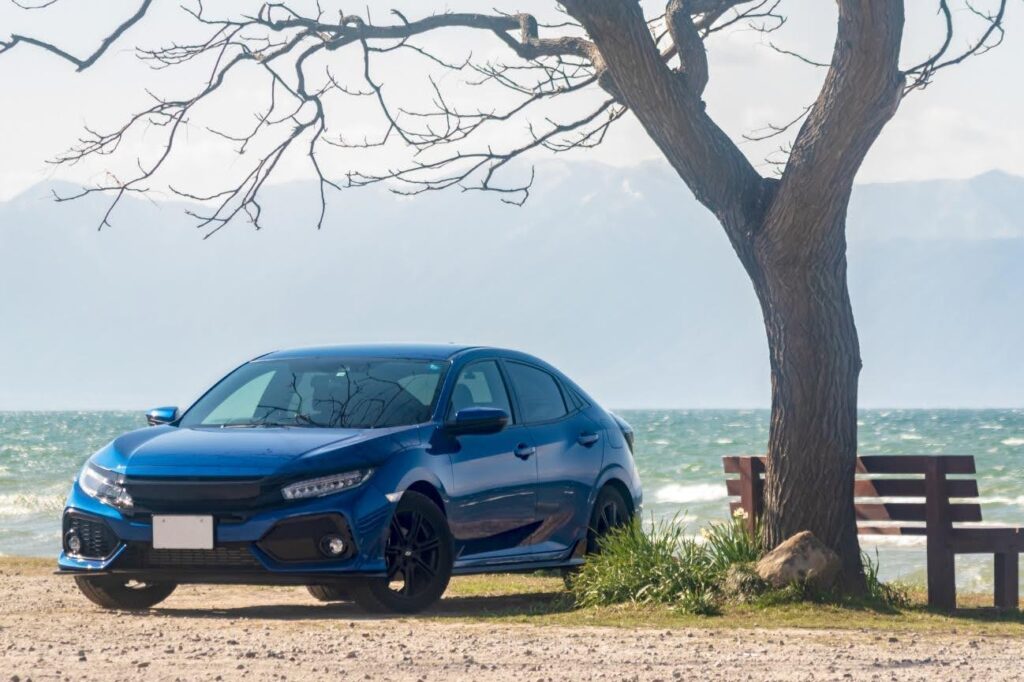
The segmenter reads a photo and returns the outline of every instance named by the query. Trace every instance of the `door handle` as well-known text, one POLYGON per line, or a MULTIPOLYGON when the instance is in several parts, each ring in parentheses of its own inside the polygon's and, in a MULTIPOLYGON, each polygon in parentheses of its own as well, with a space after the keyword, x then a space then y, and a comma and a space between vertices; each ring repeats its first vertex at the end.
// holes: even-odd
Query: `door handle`
POLYGON ((598 433, 590 432, 582 432, 578 438, 578 443, 586 447, 590 447, 598 442, 600 437, 598 433))
POLYGON ((513 454, 521 459, 527 459, 536 453, 536 447, 525 444, 519 444, 515 450, 513 454))

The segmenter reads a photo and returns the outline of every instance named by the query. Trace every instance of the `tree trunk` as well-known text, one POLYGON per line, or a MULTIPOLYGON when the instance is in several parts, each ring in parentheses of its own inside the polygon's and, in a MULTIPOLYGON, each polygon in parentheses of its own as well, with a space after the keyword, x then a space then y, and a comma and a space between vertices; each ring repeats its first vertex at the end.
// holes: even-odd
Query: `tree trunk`
POLYGON ((772 371, 772 418, 769 438, 763 542, 772 548, 798 531, 809 530, 842 556, 844 588, 856 591, 864 586, 852 495, 857 446, 857 387, 861 361, 846 279, 845 216, 856 173, 869 149, 900 103, 906 80, 898 65, 904 18, 902 1, 838 0, 838 24, 832 61, 818 97, 799 130, 781 179, 764 179, 710 116, 701 97, 707 78, 707 61, 699 30, 692 23, 692 3, 669 1, 666 12, 669 30, 678 51, 680 69, 670 70, 652 38, 640 4, 635 0, 562 0, 563 5, 584 27, 599 52, 598 66, 610 93, 629 108, 698 200, 716 215, 753 282, 765 318, 772 371))
MULTIPOLYGON (((808 235, 820 235, 797 244, 755 239, 756 266, 751 275, 762 307, 769 346, 772 386, 772 409, 766 469, 766 511, 762 523, 762 540, 771 549, 798 532, 808 529, 843 558, 843 589, 856 592, 864 586, 853 502, 853 486, 857 452, 857 394, 861 359, 847 283, 846 241, 844 236, 845 204, 834 224, 825 227, 800 223, 814 218, 792 211, 772 212, 788 223, 783 231, 799 230, 808 235)), ((767 224, 763 233, 771 234, 782 226, 767 224)))

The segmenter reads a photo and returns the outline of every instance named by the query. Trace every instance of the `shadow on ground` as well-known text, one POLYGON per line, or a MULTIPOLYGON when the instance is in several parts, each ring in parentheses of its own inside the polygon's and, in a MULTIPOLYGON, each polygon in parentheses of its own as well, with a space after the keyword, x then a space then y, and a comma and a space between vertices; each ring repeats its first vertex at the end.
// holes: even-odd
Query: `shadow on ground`
MULTIPOLYGON (((432 618, 461 618, 502 617, 526 615, 539 615, 568 612, 574 608, 571 598, 565 592, 539 592, 510 595, 447 597, 417 616, 432 618)), ((368 613, 351 602, 319 603, 313 602, 308 604, 265 604, 226 608, 181 608, 159 607, 148 612, 174 618, 225 619, 248 618, 270 620, 317 620, 321 619, 370 620, 411 616, 368 613)), ((146 612, 135 614, 146 617, 146 612)))

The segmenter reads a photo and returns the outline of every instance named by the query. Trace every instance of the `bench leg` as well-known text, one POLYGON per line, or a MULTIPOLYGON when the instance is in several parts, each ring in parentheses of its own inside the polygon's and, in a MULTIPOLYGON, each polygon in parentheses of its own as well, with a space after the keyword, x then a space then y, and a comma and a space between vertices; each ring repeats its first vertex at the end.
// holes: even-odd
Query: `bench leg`
POLYGON ((947 550, 934 550, 930 548, 927 554, 928 601, 930 607, 947 611, 953 611, 956 607, 956 592, 954 554, 947 550))
POLYGON ((994 585, 995 589, 994 601, 997 609, 1004 610, 1016 610, 1019 606, 1018 554, 1014 553, 1000 553, 995 555, 994 585))

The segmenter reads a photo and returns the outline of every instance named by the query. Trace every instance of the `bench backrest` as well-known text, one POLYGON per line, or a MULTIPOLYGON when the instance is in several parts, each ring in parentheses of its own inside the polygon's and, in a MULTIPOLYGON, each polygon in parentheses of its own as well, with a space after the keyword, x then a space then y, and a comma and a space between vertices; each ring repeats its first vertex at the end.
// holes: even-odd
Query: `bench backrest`
MULTIPOLYGON (((949 478, 950 475, 961 476, 975 474, 974 456, 916 455, 866 455, 858 458, 854 489, 855 506, 859 534, 926 535, 948 532, 954 523, 982 521, 981 508, 977 501, 979 493, 976 480, 969 478, 949 478)), ((730 503, 730 513, 743 509, 752 531, 764 509, 764 457, 744 456, 723 457, 724 473, 734 476, 726 479, 728 493, 733 499, 730 503)))

